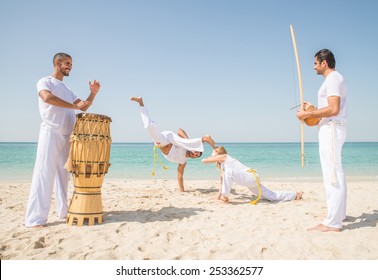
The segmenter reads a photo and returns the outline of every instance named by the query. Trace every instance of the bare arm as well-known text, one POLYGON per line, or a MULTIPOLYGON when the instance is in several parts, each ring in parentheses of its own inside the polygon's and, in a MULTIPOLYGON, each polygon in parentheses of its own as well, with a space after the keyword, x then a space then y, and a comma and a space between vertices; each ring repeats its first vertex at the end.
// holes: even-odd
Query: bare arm
POLYGON ((54 94, 47 90, 41 90, 39 93, 40 98, 46 103, 56 106, 64 108, 67 108, 77 110, 81 110, 86 106, 90 107, 91 102, 89 101, 82 101, 78 99, 73 103, 71 103, 67 102, 56 96, 54 94))
POLYGON ((218 155, 210 157, 203 159, 202 160, 203 163, 209 163, 224 162, 226 158, 227 155, 225 154, 221 154, 223 155, 218 155))
POLYGON ((184 172, 186 165, 186 163, 182 164, 179 164, 177 170, 177 177, 180 191, 183 192, 185 191, 184 186, 184 172))
POLYGON ((222 191, 223 177, 221 173, 220 180, 220 184, 218 192, 216 198, 218 200, 220 200, 222 196, 222 191))
MULTIPOLYGON (((328 102, 328 106, 321 109, 317 109, 313 111, 305 111, 302 109, 297 112, 297 117, 299 120, 303 120, 309 118, 319 118, 330 117, 335 116, 339 114, 340 106, 340 97, 338 96, 331 96, 327 98, 328 102)), ((304 102, 304 106, 309 105, 307 104, 311 104, 307 102, 304 102)))
MULTIPOLYGON (((86 101, 91 102, 89 103, 80 110, 85 111, 90 107, 90 106, 94 100, 97 94, 100 89, 101 86, 100 83, 96 80, 95 79, 93 83, 92 84, 90 80, 89 83, 90 93, 86 101)), ((81 101, 80 99, 79 102, 81 101)))

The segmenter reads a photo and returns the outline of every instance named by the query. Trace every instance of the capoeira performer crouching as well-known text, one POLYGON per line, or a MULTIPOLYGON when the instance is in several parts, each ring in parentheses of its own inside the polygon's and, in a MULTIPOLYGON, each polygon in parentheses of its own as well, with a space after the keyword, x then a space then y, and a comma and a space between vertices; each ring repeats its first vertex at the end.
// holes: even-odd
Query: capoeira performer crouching
POLYGON ((251 204, 257 204, 258 200, 261 198, 271 201, 283 201, 298 200, 302 198, 303 192, 285 191, 272 191, 270 190, 260 183, 258 175, 255 170, 251 169, 234 158, 228 155, 224 147, 222 146, 214 147, 214 150, 211 156, 201 161, 204 163, 216 163, 221 172, 221 185, 218 192, 217 199, 227 203, 229 202, 229 195, 234 182, 239 185, 247 187, 251 192, 258 195, 257 199, 251 202, 251 204))
POLYGON ((144 105, 142 97, 131 97, 131 101, 137 102, 140 106, 141 116, 144 126, 154 143, 156 147, 159 147, 164 156, 168 161, 178 163, 178 167, 177 171, 179 188, 181 192, 185 192, 183 179, 184 171, 186 166, 187 158, 199 158, 202 154, 204 150, 203 142, 210 144, 214 149, 215 143, 209 134, 201 138, 197 138, 189 139, 189 138, 183 129, 179 129, 177 134, 171 131, 160 131, 157 125, 150 117, 147 109, 144 105))

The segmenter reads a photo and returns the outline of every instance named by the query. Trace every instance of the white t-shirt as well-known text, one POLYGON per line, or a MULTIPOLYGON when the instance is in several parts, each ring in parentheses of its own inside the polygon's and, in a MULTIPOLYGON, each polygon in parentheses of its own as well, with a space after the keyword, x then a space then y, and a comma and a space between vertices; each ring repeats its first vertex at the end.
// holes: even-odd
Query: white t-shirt
POLYGON ((340 96, 340 110, 338 115, 334 117, 324 118, 320 121, 326 123, 331 120, 339 121, 342 123, 346 123, 347 113, 347 108, 346 104, 347 96, 347 86, 342 75, 338 71, 333 71, 326 77, 323 83, 318 92, 318 108, 320 109, 328 106, 328 102, 327 98, 331 96, 340 96))
MULTIPOLYGON (((64 108, 53 105, 46 103, 39 97, 39 109, 42 120, 42 124, 41 126, 45 129, 64 135, 70 135, 73 131, 76 119, 75 112, 73 109, 64 108)), ((47 90, 56 96, 63 100, 67 102, 72 103, 78 99, 70 89, 61 81, 53 77, 49 76, 43 78, 38 81, 37 85, 37 89, 38 93, 42 90, 47 90)))
POLYGON ((174 145, 172 145, 172 146, 168 154, 169 155, 164 155, 165 158, 170 161, 173 162, 180 164, 182 164, 186 163, 187 160, 186 155, 187 150, 181 148, 174 145))

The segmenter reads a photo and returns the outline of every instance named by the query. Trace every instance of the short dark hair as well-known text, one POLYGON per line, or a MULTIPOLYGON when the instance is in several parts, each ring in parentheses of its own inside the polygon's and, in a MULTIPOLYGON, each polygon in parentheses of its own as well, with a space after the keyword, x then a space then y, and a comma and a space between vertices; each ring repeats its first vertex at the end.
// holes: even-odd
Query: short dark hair
POLYGON ((330 50, 326 49, 320 49, 315 55, 315 59, 316 57, 318 61, 321 62, 325 60, 327 63, 329 68, 334 69, 335 69, 336 63, 336 62, 335 58, 333 54, 330 50))
POLYGON ((58 60, 67 59, 65 58, 70 58, 72 57, 68 54, 64 53, 58 53, 54 55, 53 59, 53 63, 55 66, 55 61, 58 60))

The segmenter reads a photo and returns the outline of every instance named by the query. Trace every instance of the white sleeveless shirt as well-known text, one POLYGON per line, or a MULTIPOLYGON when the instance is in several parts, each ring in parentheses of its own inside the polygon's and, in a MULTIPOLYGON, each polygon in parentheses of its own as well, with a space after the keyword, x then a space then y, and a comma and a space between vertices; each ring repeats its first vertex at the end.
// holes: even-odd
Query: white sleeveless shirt
POLYGON ((164 157, 169 161, 174 162, 179 164, 183 164, 186 163, 187 160, 186 155, 187 150, 181 148, 174 145, 172 145, 172 146, 167 156, 164 153, 164 157))

